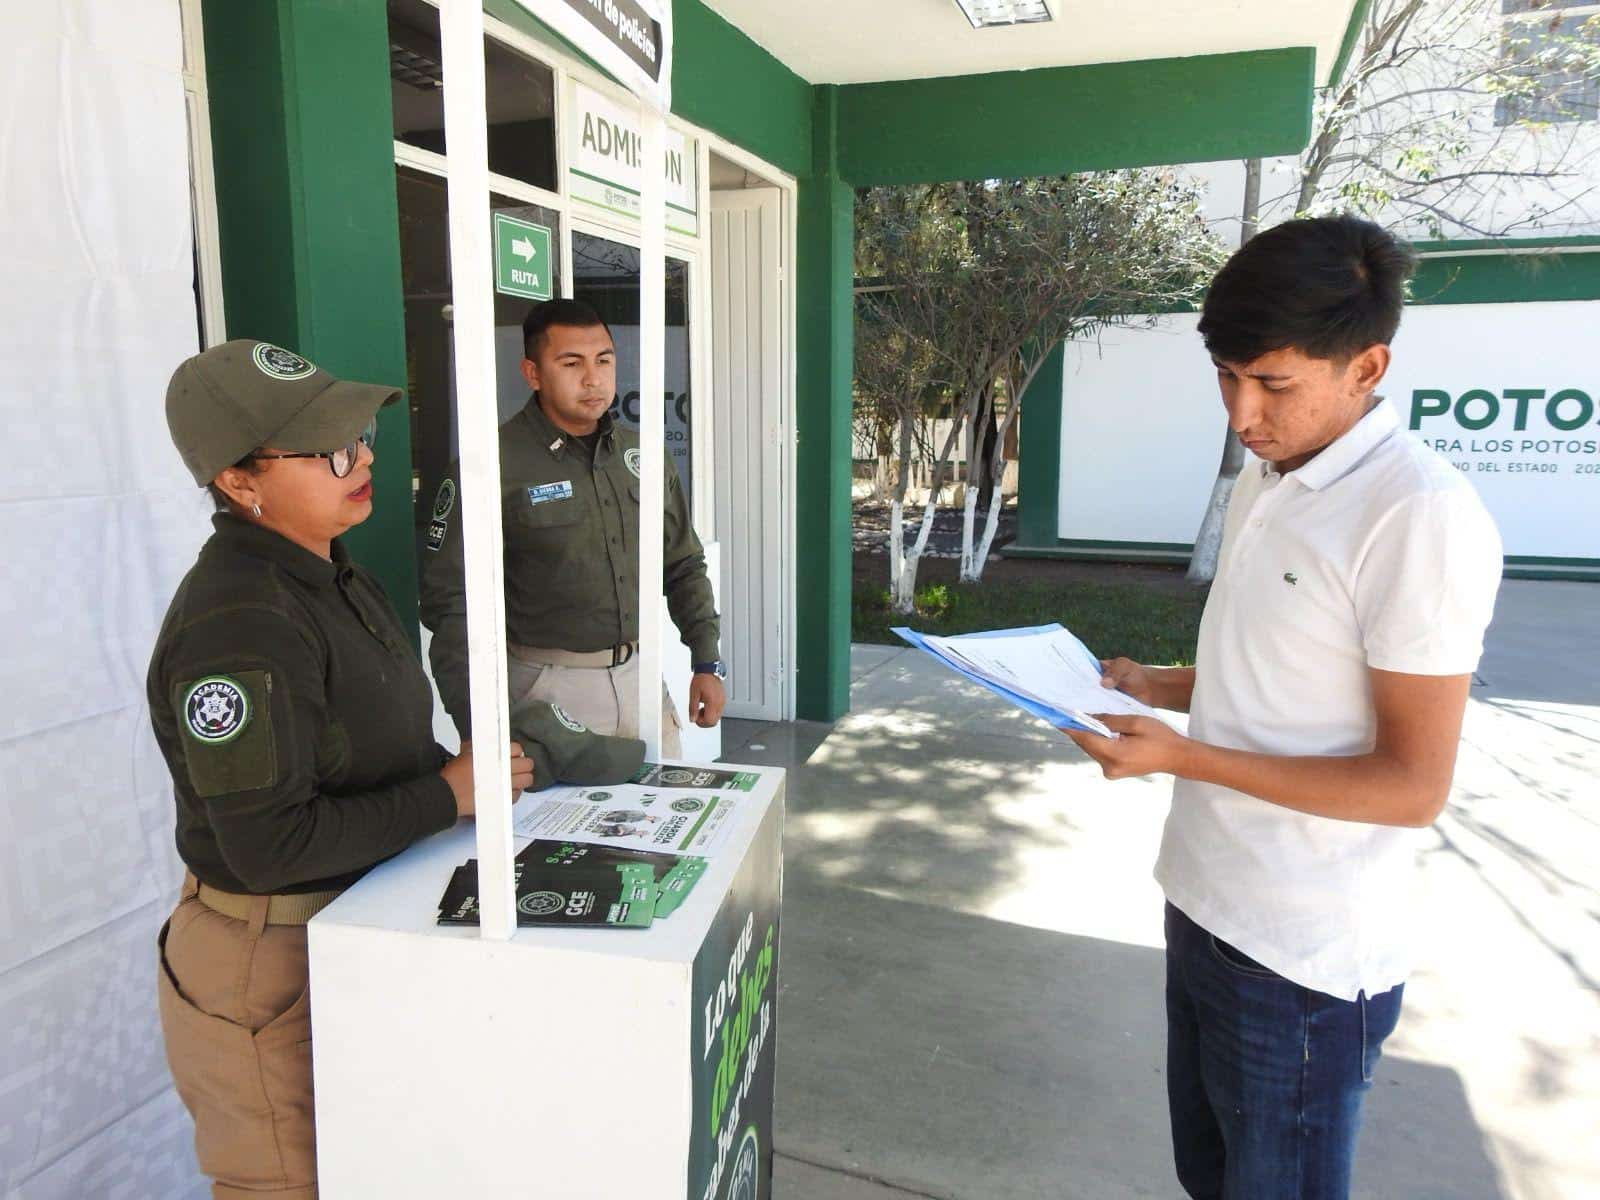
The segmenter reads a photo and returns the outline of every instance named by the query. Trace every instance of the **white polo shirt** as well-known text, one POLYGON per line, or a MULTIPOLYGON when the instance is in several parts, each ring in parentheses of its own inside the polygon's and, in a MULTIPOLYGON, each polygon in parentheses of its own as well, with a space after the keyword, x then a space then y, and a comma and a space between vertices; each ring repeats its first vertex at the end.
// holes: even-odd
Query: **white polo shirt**
MULTIPOLYGON (((1281 756, 1355 756, 1372 751, 1376 740, 1368 668, 1420 675, 1461 675, 1476 669, 1502 571, 1499 532, 1469 482, 1437 454, 1403 429, 1389 403, 1379 402, 1356 426, 1298 470, 1282 476, 1267 462, 1247 463, 1230 502, 1217 574, 1201 623, 1189 735, 1208 744, 1281 756)), ((1405 979, 1409 969, 1411 886, 1420 831, 1309 816, 1224 787, 1178 779, 1155 873, 1169 900, 1199 925, 1291 981, 1345 1000, 1382 993, 1405 979)))

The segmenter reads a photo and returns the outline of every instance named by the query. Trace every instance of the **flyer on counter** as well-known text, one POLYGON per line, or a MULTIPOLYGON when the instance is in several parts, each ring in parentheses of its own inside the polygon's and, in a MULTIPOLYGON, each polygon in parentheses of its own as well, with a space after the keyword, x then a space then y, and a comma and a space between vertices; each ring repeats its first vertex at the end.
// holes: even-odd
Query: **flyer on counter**
MULTIPOLYGON (((657 890, 654 869, 647 863, 619 865, 573 865, 548 869, 518 861, 514 867, 517 895, 517 924, 522 926, 565 925, 647 928, 653 923, 657 890)), ((456 868, 439 904, 439 924, 476 925, 480 923, 477 862, 471 860, 456 868)))
POLYGON ((597 788, 562 788, 525 797, 515 808, 514 832, 522 837, 560 841, 564 840, 644 850, 700 854, 710 853, 723 843, 734 826, 740 796, 722 793, 651 789, 631 784, 597 788))
POLYGON ((630 782, 646 788, 701 789, 717 789, 749 792, 754 790, 760 778, 757 773, 678 765, 663 765, 646 762, 630 782))

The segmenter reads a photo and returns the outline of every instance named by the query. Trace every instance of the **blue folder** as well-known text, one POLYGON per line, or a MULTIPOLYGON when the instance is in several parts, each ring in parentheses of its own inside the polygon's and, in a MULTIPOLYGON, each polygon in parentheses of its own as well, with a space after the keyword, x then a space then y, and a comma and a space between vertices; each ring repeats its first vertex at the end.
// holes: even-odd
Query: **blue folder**
MULTIPOLYGON (((947 658, 928 645, 923 634, 906 627, 896 627, 890 630, 911 645, 932 657, 938 662, 1032 715, 1046 721, 1056 728, 1070 728, 1088 731, 1087 727, 1069 714, 1019 694, 992 681, 980 677, 947 658)), ((1074 636, 1057 622, 1044 625, 982 632, 954 636, 945 640, 958 642, 969 639, 988 639, 1064 631, 1097 673, 1101 670, 1100 661, 1074 636)))

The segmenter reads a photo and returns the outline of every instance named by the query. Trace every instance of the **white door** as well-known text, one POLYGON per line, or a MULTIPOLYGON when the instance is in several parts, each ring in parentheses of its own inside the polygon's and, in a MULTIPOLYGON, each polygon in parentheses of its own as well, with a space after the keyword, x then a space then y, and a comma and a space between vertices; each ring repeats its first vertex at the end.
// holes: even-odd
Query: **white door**
POLYGON ((716 531, 722 550, 722 646, 729 672, 727 714, 745 719, 778 720, 784 718, 786 565, 789 561, 782 358, 781 192, 776 187, 711 192, 712 376, 716 531))

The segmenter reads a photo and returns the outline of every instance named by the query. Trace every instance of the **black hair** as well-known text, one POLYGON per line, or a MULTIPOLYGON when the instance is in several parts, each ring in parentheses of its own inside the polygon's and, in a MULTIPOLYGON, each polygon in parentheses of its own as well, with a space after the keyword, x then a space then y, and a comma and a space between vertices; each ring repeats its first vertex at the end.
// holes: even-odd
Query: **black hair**
POLYGON ((568 299, 557 299, 534 305, 523 320, 524 352, 528 359, 535 361, 548 329, 553 326, 580 328, 604 327, 609 337, 612 331, 595 308, 584 301, 568 299))
MULTIPOLYGON (((206 485, 218 512, 234 512, 234 506, 225 493, 213 482, 206 485)), ((263 468, 255 457, 256 452, 252 451, 231 466, 253 474, 259 474, 263 468)))
POLYGON ((1407 281, 1416 265, 1413 249, 1374 223, 1349 214, 1292 220, 1264 231, 1242 246, 1216 275, 1204 301, 1198 329, 1209 352, 1221 362, 1248 363, 1271 351, 1292 348, 1314 358, 1345 361, 1371 345, 1391 343, 1400 323, 1407 281))

